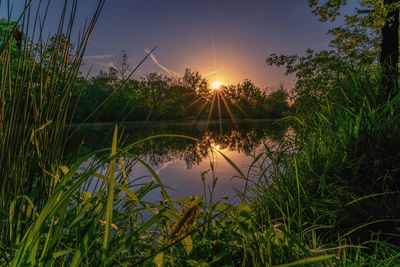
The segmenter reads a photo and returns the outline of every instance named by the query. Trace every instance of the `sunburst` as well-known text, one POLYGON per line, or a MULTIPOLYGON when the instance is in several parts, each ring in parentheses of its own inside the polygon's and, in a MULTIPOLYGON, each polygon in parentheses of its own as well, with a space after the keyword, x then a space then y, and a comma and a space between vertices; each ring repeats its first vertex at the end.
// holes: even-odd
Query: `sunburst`
POLYGON ((238 111, 242 112, 246 117, 248 117, 247 113, 236 103, 229 100, 229 96, 225 95, 227 94, 226 87, 223 82, 217 80, 212 83, 209 90, 210 94, 207 96, 199 96, 190 104, 184 110, 195 108, 196 112, 195 119, 197 119, 204 110, 208 104, 209 105, 209 109, 206 127, 207 129, 213 116, 213 113, 217 112, 219 123, 221 133, 222 131, 222 109, 226 110, 230 118, 236 127, 238 127, 238 125, 232 109, 231 105, 236 107, 238 111), (200 101, 203 100, 204 102, 200 101))
POLYGON ((220 89, 223 84, 221 81, 214 81, 212 85, 212 89, 215 90, 220 89))

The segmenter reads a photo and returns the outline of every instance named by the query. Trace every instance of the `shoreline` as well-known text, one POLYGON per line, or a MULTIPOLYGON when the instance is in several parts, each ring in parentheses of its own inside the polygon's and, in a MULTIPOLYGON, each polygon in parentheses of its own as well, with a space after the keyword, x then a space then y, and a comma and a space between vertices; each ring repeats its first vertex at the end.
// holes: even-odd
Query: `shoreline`
MULTIPOLYGON (((139 126, 149 126, 165 124, 174 125, 181 125, 202 124, 206 125, 208 120, 149 120, 147 121, 136 121, 114 122, 97 122, 75 123, 71 123, 70 126, 72 128, 86 127, 101 126, 109 126, 116 125, 128 126, 132 125, 139 126)), ((237 119, 235 123, 263 122, 271 122, 279 120, 275 118, 271 118, 269 119, 237 119)), ((217 124, 221 122, 222 124, 233 123, 232 119, 223 119, 221 120, 212 120, 208 122, 208 124, 217 124)))

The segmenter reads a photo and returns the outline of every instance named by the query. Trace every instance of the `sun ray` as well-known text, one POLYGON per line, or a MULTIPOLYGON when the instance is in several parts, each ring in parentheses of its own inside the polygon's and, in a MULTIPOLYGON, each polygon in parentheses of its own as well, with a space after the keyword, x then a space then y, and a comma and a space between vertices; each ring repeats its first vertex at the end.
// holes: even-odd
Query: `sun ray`
POLYGON ((212 100, 210 109, 207 122, 206 127, 207 129, 212 115, 214 105, 216 97, 216 94, 213 95, 213 100, 212 100))
POLYGON ((241 106, 236 103, 231 103, 234 105, 248 118, 250 119, 250 117, 247 112, 245 112, 241 106))
POLYGON ((228 112, 228 113, 230 116, 236 127, 238 128, 238 126, 236 121, 229 107, 225 98, 223 94, 223 92, 221 92, 221 98, 228 112))
POLYGON ((220 91, 218 91, 217 94, 217 101, 218 107, 219 117, 220 131, 222 135, 222 121, 221 112, 220 97, 220 91))
POLYGON ((188 96, 195 95, 195 92, 191 92, 183 94, 182 93, 182 97, 188 96))
POLYGON ((207 100, 200 108, 200 109, 196 115, 195 118, 196 120, 200 114, 204 109, 208 103, 207 100))
POLYGON ((202 99, 204 98, 200 97, 195 100, 185 108, 185 112, 187 110, 198 102, 202 99))

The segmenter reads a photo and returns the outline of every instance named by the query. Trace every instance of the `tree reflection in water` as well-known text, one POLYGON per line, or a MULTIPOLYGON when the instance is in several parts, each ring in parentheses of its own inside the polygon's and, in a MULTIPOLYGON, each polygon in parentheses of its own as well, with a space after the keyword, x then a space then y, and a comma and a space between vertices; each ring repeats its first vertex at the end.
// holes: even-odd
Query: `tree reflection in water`
MULTIPOLYGON (((258 180, 260 174, 247 168, 253 163, 254 157, 265 144, 269 146, 278 143, 285 135, 288 127, 276 122, 264 120, 248 120, 246 121, 239 121, 237 126, 229 121, 224 121, 221 128, 219 122, 211 123, 207 126, 207 122, 144 122, 126 123, 119 126, 120 138, 118 142, 118 147, 122 148, 147 137, 165 134, 172 134, 183 135, 201 140, 201 142, 196 142, 190 139, 173 137, 164 137, 147 140, 136 145, 130 152, 148 163, 159 176, 173 200, 192 195, 202 195, 208 200, 221 198, 222 196, 235 197, 238 192, 244 192, 247 182, 240 177, 235 169, 220 155, 210 150, 210 146, 216 148, 236 164, 239 169, 252 181, 258 180)), ((66 149, 66 164, 76 161, 77 157, 102 149, 111 147, 114 124, 88 124, 81 126, 74 136, 70 140, 66 149)), ((129 177, 129 185, 133 190, 153 180, 151 173, 140 163, 132 157, 127 156, 123 158, 123 163, 129 177)), ((154 190, 147 201, 157 201, 164 198, 158 190, 154 190)), ((103 173, 108 166, 106 162, 103 173)), ((92 158, 87 164, 94 162, 92 158)), ((101 159, 101 153, 97 159, 101 159)))
MULTIPOLYGON (((142 142, 135 146, 131 152, 141 157, 150 164, 154 166, 177 160, 182 160, 186 163, 186 167, 189 169, 196 165, 209 156, 211 145, 222 150, 236 151, 248 155, 252 155, 259 146, 265 143, 268 144, 279 142, 284 136, 287 130, 287 125, 275 121, 259 120, 249 120, 245 121, 239 121, 237 126, 228 121, 223 122, 222 128, 217 121, 209 123, 207 129, 205 129, 206 122, 135 122, 122 124, 120 127, 122 130, 122 136, 119 147, 123 147, 137 141, 150 136, 168 134, 175 134, 188 136, 201 140, 201 142, 197 142, 188 139, 175 137, 162 137, 142 142)), ((113 128, 113 124, 88 124, 86 125, 80 125, 78 130, 68 143, 66 150, 66 161, 72 161, 78 157, 93 151, 109 147, 112 139, 113 128)))

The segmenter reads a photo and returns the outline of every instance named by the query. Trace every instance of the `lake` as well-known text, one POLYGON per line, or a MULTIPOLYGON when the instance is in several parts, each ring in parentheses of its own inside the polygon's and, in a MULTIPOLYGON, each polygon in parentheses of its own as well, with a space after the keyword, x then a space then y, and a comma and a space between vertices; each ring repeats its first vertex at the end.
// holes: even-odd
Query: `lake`
MULTIPOLYGON (((255 157, 265 145, 270 147, 279 142, 284 137, 288 127, 271 120, 242 120, 235 123, 231 121, 213 121, 209 123, 205 121, 195 122, 127 122, 119 125, 119 132, 121 136, 118 147, 123 147, 150 136, 170 134, 183 135, 202 140, 198 142, 186 138, 170 137, 160 137, 140 143, 133 148, 131 152, 150 165, 159 176, 171 197, 176 199, 193 195, 206 195, 207 200, 219 201, 224 195, 232 198, 244 190, 246 182, 223 156, 219 152, 229 158, 251 181, 258 181, 257 172, 253 170, 249 172, 249 168, 255 157), (212 151, 209 146, 215 147, 212 151)), ((68 142, 66 150, 66 160, 72 162, 78 157, 97 150, 110 147, 115 124, 104 124, 94 123, 92 124, 72 125, 70 132, 74 134, 68 142)), ((152 179, 150 171, 138 162, 134 162, 132 167, 126 170, 129 174, 128 180, 142 184, 152 179)), ((147 200, 155 201, 162 198, 160 190, 156 188, 147 200)))

